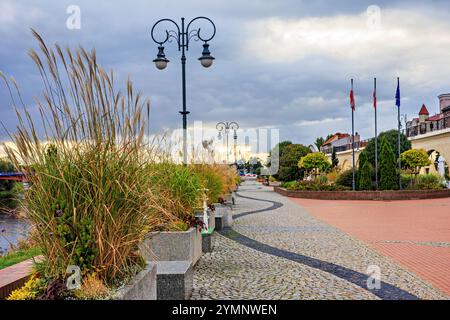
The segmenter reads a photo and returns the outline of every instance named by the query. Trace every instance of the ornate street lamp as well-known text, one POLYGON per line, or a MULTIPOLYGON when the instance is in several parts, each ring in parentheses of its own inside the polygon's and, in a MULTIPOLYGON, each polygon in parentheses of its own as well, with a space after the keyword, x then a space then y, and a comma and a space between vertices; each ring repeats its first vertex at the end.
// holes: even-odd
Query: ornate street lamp
POLYGON ((229 134, 230 130, 233 130, 234 136, 233 134, 234 142, 234 158, 235 158, 234 162, 237 163, 237 155, 236 151, 237 141, 237 130, 239 129, 239 125, 235 122, 221 122, 217 123, 216 128, 217 129, 219 133, 218 138, 222 140, 223 132, 226 136, 226 141, 227 159, 227 163, 229 163, 229 134))
POLYGON ((154 24, 151 30, 151 36, 153 40, 158 46, 158 51, 157 58, 153 60, 157 69, 161 70, 165 69, 170 61, 166 57, 164 51, 164 43, 170 43, 174 39, 178 46, 178 50, 181 51, 182 79, 182 106, 183 110, 179 112, 182 116, 183 126, 183 163, 187 165, 187 116, 190 112, 187 111, 186 102, 186 72, 185 68, 186 62, 186 57, 185 52, 189 50, 189 45, 191 40, 204 42, 202 56, 198 59, 204 68, 208 68, 212 65, 215 58, 211 56, 208 42, 214 38, 216 32, 216 28, 212 20, 206 17, 199 16, 193 19, 185 26, 185 18, 181 18, 181 28, 176 22, 171 19, 161 19, 154 24), (191 29, 191 24, 199 20, 205 20, 211 24, 213 28, 212 36, 208 37, 204 37, 200 28, 191 29), (158 24, 166 22, 175 25, 175 30, 166 29, 162 40, 157 40, 155 37, 155 29, 158 24))

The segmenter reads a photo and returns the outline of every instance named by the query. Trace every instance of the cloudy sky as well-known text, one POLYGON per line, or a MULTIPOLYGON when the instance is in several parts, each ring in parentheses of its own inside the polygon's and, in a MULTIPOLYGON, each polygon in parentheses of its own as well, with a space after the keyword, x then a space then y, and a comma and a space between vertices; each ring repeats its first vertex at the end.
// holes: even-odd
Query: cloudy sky
MULTIPOLYGON (((217 26, 217 34, 210 44, 211 53, 216 58, 213 68, 203 69, 197 59, 201 54, 201 43, 193 42, 188 53, 187 74, 189 121, 200 120, 210 127, 219 121, 238 121, 242 128, 279 128, 281 138, 309 145, 318 137, 334 132, 347 132, 351 131, 350 110, 348 99, 350 78, 354 77, 357 107, 356 118, 356 130, 361 133, 363 139, 372 137, 373 110, 371 101, 373 77, 378 77, 379 121, 381 131, 396 127, 395 93, 397 75, 402 79, 402 113, 407 113, 409 118, 414 117, 424 102, 434 114, 438 109, 437 95, 450 91, 450 4, 446 1, 373 1, 229 0, 207 1, 203 0, 127 1, 0 0, 0 70, 15 77, 21 86, 26 102, 33 108, 33 98, 40 95, 42 87, 37 70, 26 54, 29 48, 38 48, 30 32, 31 27, 41 33, 47 42, 73 46, 95 47, 99 62, 107 69, 113 69, 123 83, 128 75, 133 79, 135 86, 152 100, 152 129, 154 133, 178 128, 181 124, 181 74, 180 57, 173 43, 167 45, 166 53, 171 62, 165 71, 157 71, 152 62, 158 52, 150 37, 150 28, 159 18, 188 19, 201 15, 211 18, 217 26), (66 27, 67 9, 71 5, 78 5, 81 10, 81 30, 70 30, 66 27)), ((10 130, 14 130, 15 120, 5 87, 0 85, 0 116, 10 130)), ((0 132, 0 140, 7 139, 3 128, 0 132)), ((210 29, 202 24, 202 29, 206 34, 210 29)))

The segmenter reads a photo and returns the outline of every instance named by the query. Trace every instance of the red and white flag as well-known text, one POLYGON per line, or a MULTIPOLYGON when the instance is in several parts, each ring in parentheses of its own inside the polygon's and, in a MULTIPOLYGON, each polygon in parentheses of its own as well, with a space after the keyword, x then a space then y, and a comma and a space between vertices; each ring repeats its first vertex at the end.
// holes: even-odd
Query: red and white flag
POLYGON ((352 88, 350 92, 350 105, 352 110, 355 111, 355 102, 353 88, 353 82, 352 84, 352 88))
POLYGON ((374 107, 376 110, 377 106, 377 99, 376 90, 375 88, 373 94, 373 99, 374 107))

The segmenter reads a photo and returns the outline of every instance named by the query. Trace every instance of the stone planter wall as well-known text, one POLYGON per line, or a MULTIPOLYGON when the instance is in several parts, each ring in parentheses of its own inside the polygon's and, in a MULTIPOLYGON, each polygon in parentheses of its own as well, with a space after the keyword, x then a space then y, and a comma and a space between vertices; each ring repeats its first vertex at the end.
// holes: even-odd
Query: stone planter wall
POLYGON ((224 229, 222 228, 232 227, 233 222, 233 218, 231 209, 229 206, 225 205, 218 204, 214 204, 215 208, 216 226, 216 230, 220 231, 224 229))
POLYGON ((148 263, 147 267, 139 273, 125 286, 117 291, 112 300, 157 300, 157 267, 156 263, 148 263))
POLYGON ((193 266, 197 263, 202 254, 202 238, 201 233, 196 229, 192 228, 184 232, 155 232, 149 233, 144 242, 140 245, 140 249, 144 258, 150 261, 190 261, 193 266))
POLYGON ((323 200, 368 200, 383 201, 406 200, 428 199, 445 198, 450 197, 450 189, 434 190, 414 190, 392 191, 297 191, 289 190, 279 187, 274 187, 274 191, 284 196, 296 198, 314 199, 323 200))

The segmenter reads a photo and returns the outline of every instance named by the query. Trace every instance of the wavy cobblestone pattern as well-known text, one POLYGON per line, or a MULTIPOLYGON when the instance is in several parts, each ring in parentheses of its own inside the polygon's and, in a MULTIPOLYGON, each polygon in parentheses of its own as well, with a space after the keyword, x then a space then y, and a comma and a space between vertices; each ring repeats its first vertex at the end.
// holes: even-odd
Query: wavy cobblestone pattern
POLYGON ((448 297, 427 283, 378 254, 361 242, 330 226, 314 218, 300 207, 266 188, 248 182, 240 188, 235 214, 234 230, 229 230, 223 235, 214 235, 215 247, 212 253, 204 255, 195 269, 193 299, 378 299, 444 299, 448 297), (367 272, 368 265, 376 265, 381 268, 382 289, 372 292, 366 288, 367 272))

